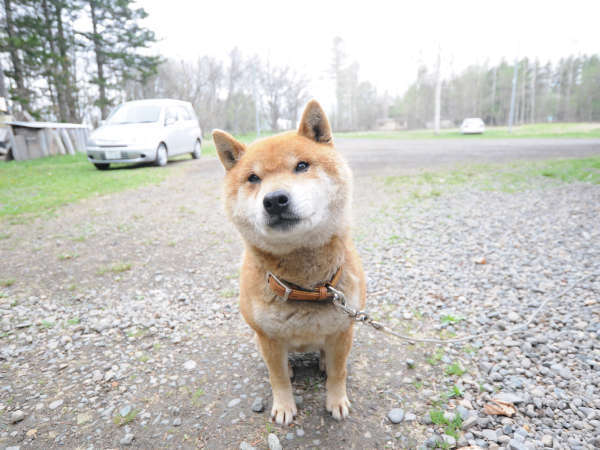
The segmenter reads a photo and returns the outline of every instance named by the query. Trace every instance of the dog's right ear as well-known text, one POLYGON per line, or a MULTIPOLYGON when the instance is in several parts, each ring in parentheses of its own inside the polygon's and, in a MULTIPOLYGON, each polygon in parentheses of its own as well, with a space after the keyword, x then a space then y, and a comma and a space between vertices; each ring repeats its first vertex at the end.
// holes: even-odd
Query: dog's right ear
POLYGON ((242 155, 245 150, 245 146, 228 133, 221 130, 215 129, 212 133, 213 141, 217 150, 218 155, 222 163, 226 170, 232 169, 242 155))

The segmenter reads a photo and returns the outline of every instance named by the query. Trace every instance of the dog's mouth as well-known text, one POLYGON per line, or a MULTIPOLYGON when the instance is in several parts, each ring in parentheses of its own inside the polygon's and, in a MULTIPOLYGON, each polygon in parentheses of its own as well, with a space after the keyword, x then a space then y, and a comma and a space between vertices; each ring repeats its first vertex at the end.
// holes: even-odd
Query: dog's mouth
POLYGON ((286 215, 269 216, 267 220, 267 226, 270 228, 282 231, 286 231, 292 228, 301 221, 300 217, 294 215, 284 214, 286 215))

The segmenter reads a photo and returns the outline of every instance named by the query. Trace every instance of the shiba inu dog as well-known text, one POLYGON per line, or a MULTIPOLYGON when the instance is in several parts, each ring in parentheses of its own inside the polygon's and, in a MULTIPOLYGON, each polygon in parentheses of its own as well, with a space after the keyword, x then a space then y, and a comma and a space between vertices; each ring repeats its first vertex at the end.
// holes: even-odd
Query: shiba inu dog
POLYGON ((352 175, 347 163, 334 147, 331 129, 327 117, 319 104, 313 100, 306 105, 298 130, 258 140, 246 146, 224 131, 214 129, 213 137, 219 157, 225 169, 225 205, 228 216, 240 232, 245 244, 240 282, 240 310, 245 320, 255 332, 259 349, 268 368, 273 397, 271 415, 277 424, 290 424, 297 412, 290 379, 292 375, 288 362, 288 351, 321 351, 321 369, 326 371, 326 408, 337 421, 348 416, 350 405, 346 390, 346 361, 352 345, 353 321, 332 305, 333 287, 345 294, 346 304, 356 309, 363 309, 365 301, 365 281, 362 266, 350 236, 352 175))

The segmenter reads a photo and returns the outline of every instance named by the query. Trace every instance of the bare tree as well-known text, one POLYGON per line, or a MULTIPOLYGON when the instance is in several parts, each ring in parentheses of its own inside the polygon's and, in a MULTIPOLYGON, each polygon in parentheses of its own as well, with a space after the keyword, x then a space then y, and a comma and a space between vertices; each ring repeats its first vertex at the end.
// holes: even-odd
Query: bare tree
POLYGON ((441 49, 438 45, 438 51, 436 63, 436 73, 435 96, 435 102, 434 125, 434 130, 436 134, 439 134, 440 130, 441 100, 441 90, 442 86, 441 69, 441 49))

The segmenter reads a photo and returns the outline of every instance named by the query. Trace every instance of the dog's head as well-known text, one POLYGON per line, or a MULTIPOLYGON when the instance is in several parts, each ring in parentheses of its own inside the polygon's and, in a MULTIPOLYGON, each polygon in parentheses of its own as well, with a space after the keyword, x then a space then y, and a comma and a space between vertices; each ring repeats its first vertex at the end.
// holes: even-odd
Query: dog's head
POLYGON ((306 106, 298 130, 258 140, 246 146, 224 131, 218 130, 213 131, 213 137, 219 157, 226 170, 225 187, 226 209, 229 216, 244 238, 250 243, 272 254, 284 254, 298 248, 322 246, 336 234, 345 231, 349 223, 351 191, 351 173, 344 159, 334 148, 330 125, 324 111, 316 101, 312 100, 306 106))

